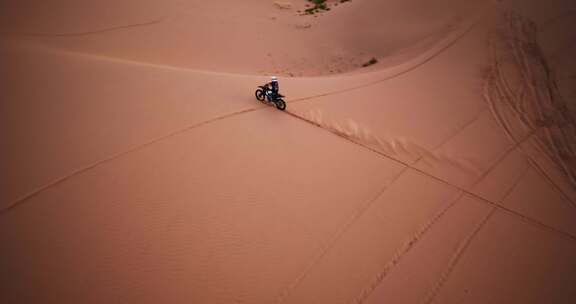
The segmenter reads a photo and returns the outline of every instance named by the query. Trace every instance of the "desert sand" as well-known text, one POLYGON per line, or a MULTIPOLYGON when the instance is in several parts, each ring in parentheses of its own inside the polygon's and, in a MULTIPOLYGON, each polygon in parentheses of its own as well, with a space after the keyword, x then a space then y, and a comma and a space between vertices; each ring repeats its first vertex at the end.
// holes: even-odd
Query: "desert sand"
POLYGON ((434 1, 416 0, 327 0, 328 10, 305 15, 312 4, 306 0, 186 1, 5 0, 0 3, 0 288, 0 303, 366 303, 576 303, 576 59, 576 4, 571 0, 434 1), (276 74, 288 106, 285 112, 255 100, 254 90, 276 74), (363 66, 374 57, 378 63, 363 66))

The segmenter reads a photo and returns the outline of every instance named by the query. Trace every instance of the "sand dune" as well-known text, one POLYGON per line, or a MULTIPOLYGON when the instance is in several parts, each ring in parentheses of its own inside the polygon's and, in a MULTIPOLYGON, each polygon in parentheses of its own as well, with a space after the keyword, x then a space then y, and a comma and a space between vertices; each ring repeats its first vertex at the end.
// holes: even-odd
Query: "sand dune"
POLYGON ((301 16, 306 0, 294 1, 291 9, 280 9, 273 5, 274 1, 251 0, 239 5, 232 5, 228 2, 182 1, 157 2, 125 1, 120 5, 112 1, 107 2, 59 0, 50 4, 50 9, 31 1, 13 2, 4 10, 2 32, 16 39, 28 36, 34 37, 36 43, 87 53, 100 54, 133 60, 216 71, 256 74, 271 73, 296 76, 335 74, 354 70, 374 57, 381 58, 381 64, 394 65, 416 55, 456 28, 460 22, 475 14, 474 10, 487 6, 485 0, 475 4, 461 5, 460 1, 444 0, 434 6, 423 0, 401 1, 353 1, 340 4, 328 13, 311 16, 301 16), (444 7, 454 8, 447 11, 444 7))
POLYGON ((575 303, 572 285, 576 278, 576 219, 574 86, 573 29, 569 25, 576 7, 569 1, 476 1, 327 1, 330 10, 303 16, 308 1, 77 1, 5 1, 0 6, 0 144, 4 147, 0 165, 1 303, 552 303, 575 303), (254 99, 253 90, 277 73, 289 106, 284 113, 254 99), (379 63, 361 67, 373 57, 379 63))

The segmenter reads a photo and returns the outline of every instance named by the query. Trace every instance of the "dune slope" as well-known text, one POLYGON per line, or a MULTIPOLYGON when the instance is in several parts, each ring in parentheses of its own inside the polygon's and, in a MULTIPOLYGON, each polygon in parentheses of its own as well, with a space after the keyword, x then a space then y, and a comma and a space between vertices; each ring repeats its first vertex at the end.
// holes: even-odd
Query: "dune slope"
POLYGON ((0 7, 0 144, 4 148, 0 163, 0 271, 2 303, 540 303, 575 303, 572 285, 576 278, 576 208, 573 73, 571 12, 576 11, 571 1, 420 1, 327 1, 331 10, 313 15, 300 15, 307 1, 99 1, 58 1, 48 4, 28 0, 3 2, 0 7), (288 110, 283 112, 255 100, 252 91, 272 73, 280 74, 281 92, 287 96, 288 110), (380 62, 362 69, 361 65, 373 57, 380 62))

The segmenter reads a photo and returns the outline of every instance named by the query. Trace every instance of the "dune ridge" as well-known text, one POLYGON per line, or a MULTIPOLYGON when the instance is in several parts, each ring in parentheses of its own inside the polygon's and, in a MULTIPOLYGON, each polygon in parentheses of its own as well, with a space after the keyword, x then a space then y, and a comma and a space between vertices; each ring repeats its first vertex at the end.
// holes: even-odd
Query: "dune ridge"
MULTIPOLYGON (((471 175, 478 177, 482 172, 481 168, 469 160, 460 158, 456 155, 450 155, 443 151, 435 151, 437 148, 429 150, 413 141, 408 138, 396 137, 389 134, 382 135, 378 135, 368 127, 351 119, 340 121, 328 118, 320 109, 313 109, 304 113, 300 113, 289 111, 289 114, 294 115, 348 139, 376 149, 381 153, 385 154, 408 163, 414 164, 422 160, 427 163, 434 163, 438 165, 449 165, 465 171, 471 175)), ((470 124, 475 122, 485 110, 481 110, 474 118, 455 131, 455 133, 436 146, 440 147, 446 142, 450 140, 470 124)))
MULTIPOLYGON (((384 153, 366 144, 356 140, 356 138, 348 133, 338 128, 329 128, 314 121, 287 111, 286 113, 291 116, 297 118, 317 127, 325 130, 337 136, 371 151, 384 157, 392 160, 402 165, 423 175, 461 191, 466 194, 490 205, 519 217, 524 220, 530 223, 553 232, 558 233, 569 239, 576 240, 576 235, 558 229, 536 219, 529 217, 483 197, 467 189, 452 183, 449 181, 418 168, 409 163, 390 155, 384 153)), ((516 185, 522 176, 520 176, 514 183, 516 185)), ((476 183, 480 181, 479 179, 476 183)))

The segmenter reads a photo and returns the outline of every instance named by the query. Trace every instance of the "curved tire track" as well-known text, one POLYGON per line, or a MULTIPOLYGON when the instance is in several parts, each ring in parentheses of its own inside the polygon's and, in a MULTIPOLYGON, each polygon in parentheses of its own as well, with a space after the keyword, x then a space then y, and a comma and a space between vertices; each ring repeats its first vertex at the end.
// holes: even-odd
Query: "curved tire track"
POLYGON ((100 160, 76 170, 64 176, 58 178, 34 190, 9 204, 0 210, 0 216, 2 216, 29 200, 35 197, 47 189, 57 186, 72 178, 82 174, 90 170, 98 167, 108 162, 118 159, 127 155, 168 139, 182 134, 193 129, 221 120, 231 117, 244 114, 262 109, 264 108, 249 108, 219 116, 211 119, 182 128, 139 145, 137 145, 129 149, 100 160))
POLYGON ((291 100, 290 103, 300 102, 326 96, 334 95, 364 88, 375 85, 394 78, 404 75, 417 69, 439 56, 445 51, 454 45, 472 31, 472 29, 480 23, 489 10, 489 8, 482 12, 471 22, 464 26, 462 30, 455 34, 454 37, 445 38, 443 43, 431 49, 429 54, 423 58, 412 60, 416 62, 402 70, 380 79, 356 86, 334 91, 314 95, 291 100))
POLYGON ((562 134, 551 135, 550 127, 547 118, 560 113, 562 123, 574 124, 573 120, 557 109, 563 105, 563 100, 557 100, 555 92, 556 85, 536 40, 536 26, 529 20, 513 12, 507 12, 506 17, 507 32, 510 37, 500 40, 493 38, 490 43, 492 60, 489 73, 483 89, 483 95, 495 119, 514 146, 526 157, 530 166, 534 168, 543 179, 572 207, 576 207, 576 203, 564 189, 556 183, 550 175, 534 157, 521 146, 523 142, 533 134, 536 140, 536 148, 540 150, 539 154, 547 158, 550 163, 556 166, 567 179, 570 184, 576 184, 575 171, 566 164, 561 155, 569 136, 562 134), (500 52, 508 52, 513 56, 514 71, 522 82, 518 87, 519 94, 514 94, 503 70, 502 63, 502 55, 498 53, 496 43, 505 45, 500 52), (512 129, 515 125, 501 113, 509 111, 519 121, 523 131, 527 131, 529 135, 521 139, 517 139, 512 129), (544 81, 545 90, 538 86, 536 81, 544 81))
POLYGON ((26 36, 29 37, 72 37, 85 36, 103 33, 119 30, 141 27, 149 26, 153 25, 158 24, 166 20, 166 18, 159 18, 161 19, 156 19, 146 22, 129 24, 110 27, 89 31, 74 32, 62 33, 48 33, 32 32, 10 31, 0 31, 0 35, 26 36))

